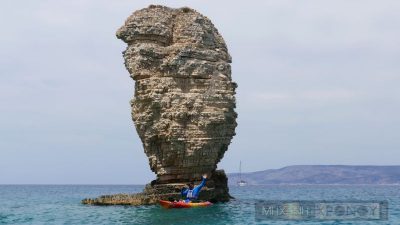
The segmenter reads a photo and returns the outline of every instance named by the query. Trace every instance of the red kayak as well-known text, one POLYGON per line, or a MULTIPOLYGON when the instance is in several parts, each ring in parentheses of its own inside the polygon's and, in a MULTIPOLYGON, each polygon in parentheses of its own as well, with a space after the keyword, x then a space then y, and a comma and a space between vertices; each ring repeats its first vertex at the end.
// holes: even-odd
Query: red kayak
POLYGON ((194 203, 191 202, 187 203, 183 201, 174 202, 162 200, 160 200, 160 205, 165 208, 185 208, 202 207, 207 207, 211 205, 212 205, 212 203, 208 201, 204 202, 194 203))

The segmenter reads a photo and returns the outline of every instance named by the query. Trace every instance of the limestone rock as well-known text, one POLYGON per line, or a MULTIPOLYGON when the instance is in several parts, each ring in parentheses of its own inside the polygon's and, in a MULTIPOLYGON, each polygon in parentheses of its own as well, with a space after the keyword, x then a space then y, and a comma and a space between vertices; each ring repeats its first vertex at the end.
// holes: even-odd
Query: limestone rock
POLYGON ((150 168, 157 174, 157 183, 167 183, 181 181, 198 180, 203 173, 212 173, 223 156, 235 134, 236 120, 237 115, 235 111, 235 89, 237 85, 231 78, 231 58, 223 39, 209 19, 194 10, 187 8, 174 9, 162 6, 150 6, 150 7, 134 12, 117 32, 117 37, 127 43, 128 47, 124 53, 125 65, 131 76, 136 81, 134 97, 131 102, 132 110, 132 116, 137 132, 142 140, 145 152, 149 159, 150 168))
POLYGON ((82 203, 103 205, 114 204, 154 204, 160 199, 179 198, 180 189, 189 181, 199 182, 203 173, 211 175, 199 198, 214 201, 228 201, 230 197, 228 192, 227 177, 223 171, 216 171, 217 163, 221 160, 235 133, 237 114, 234 110, 235 106, 235 91, 237 84, 231 79, 231 57, 228 52, 227 47, 222 37, 209 19, 192 9, 186 8, 173 9, 168 7, 152 5, 146 8, 134 12, 117 32, 117 37, 129 45, 123 53, 126 68, 135 82, 134 96, 131 102, 132 116, 137 132, 140 137, 152 171, 156 173, 157 179, 147 186, 143 193, 131 195, 125 194, 106 196, 102 196, 96 199, 85 199, 82 203))

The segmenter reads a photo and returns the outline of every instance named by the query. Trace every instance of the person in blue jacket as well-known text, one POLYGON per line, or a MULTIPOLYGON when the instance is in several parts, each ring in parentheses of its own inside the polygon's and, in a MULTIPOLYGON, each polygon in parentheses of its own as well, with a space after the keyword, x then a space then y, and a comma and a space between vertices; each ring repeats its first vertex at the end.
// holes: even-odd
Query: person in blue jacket
POLYGON ((187 203, 197 200, 199 194, 202 188, 203 187, 205 186, 207 178, 207 175, 205 174, 201 177, 203 178, 201 183, 195 187, 194 188, 194 183, 192 182, 188 184, 188 188, 183 188, 181 192, 181 194, 185 199, 186 197, 185 202, 187 203))

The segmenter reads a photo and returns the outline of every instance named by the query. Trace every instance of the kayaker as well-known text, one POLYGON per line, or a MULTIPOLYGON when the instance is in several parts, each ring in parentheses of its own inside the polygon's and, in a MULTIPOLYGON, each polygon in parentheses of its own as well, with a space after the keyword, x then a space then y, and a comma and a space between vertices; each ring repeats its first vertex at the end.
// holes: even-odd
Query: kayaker
POLYGON ((195 187, 194 188, 194 183, 192 182, 188 184, 188 188, 183 188, 181 192, 181 195, 186 198, 185 201, 186 202, 190 202, 196 200, 197 200, 199 194, 202 188, 203 187, 205 186, 207 178, 207 175, 205 174, 201 177, 203 178, 201 183, 195 187))

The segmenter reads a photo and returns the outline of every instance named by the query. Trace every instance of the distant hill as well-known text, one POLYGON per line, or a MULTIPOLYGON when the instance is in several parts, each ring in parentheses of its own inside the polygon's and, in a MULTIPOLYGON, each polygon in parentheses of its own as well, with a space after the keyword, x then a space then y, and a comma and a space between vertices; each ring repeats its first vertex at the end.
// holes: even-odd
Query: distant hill
MULTIPOLYGON (((300 165, 296 166, 289 166, 279 169, 272 169, 261 171, 246 173, 242 173, 242 179, 251 185, 282 184, 400 184, 400 166, 358 166, 336 165, 300 165)), ((235 185, 239 179, 239 173, 232 173, 228 175, 230 185, 235 185)))

